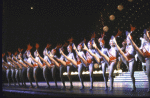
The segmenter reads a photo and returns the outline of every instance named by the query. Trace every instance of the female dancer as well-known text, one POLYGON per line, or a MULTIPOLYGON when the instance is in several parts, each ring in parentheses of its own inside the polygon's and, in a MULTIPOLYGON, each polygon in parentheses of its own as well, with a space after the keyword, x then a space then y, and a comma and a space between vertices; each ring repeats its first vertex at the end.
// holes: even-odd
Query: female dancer
MULTIPOLYGON (((127 35, 126 41, 127 41, 127 45, 125 49, 125 53, 121 50, 116 41, 115 36, 113 40, 115 44, 115 46, 116 46, 118 51, 121 55, 121 57, 124 63, 129 66, 129 69, 132 81, 133 85, 133 87, 131 91, 132 91, 132 92, 136 90, 135 83, 134 73, 135 69, 135 63, 134 65, 135 61, 135 51, 131 44, 130 39, 129 41, 129 37, 127 35)), ((128 35, 128 31, 126 31, 126 36, 127 34, 128 35)))
MULTIPOLYGON (((63 77, 63 73, 66 67, 65 57, 61 54, 60 58, 57 58, 53 56, 50 52, 50 55, 48 55, 48 53, 47 54, 49 58, 55 63, 55 65, 57 65, 57 66, 59 65, 60 68, 60 77, 63 84, 63 87, 61 89, 66 89, 65 82, 63 77), (60 62, 60 63, 57 63, 57 62, 60 62), (55 58, 53 59, 53 57, 55 58), (58 65, 57 65, 58 64, 58 65)), ((58 49, 61 47, 61 50, 64 52, 64 49, 63 48, 66 47, 68 44, 66 43, 61 47, 61 45, 57 46, 58 49)))
POLYGON ((83 44, 84 45, 84 48, 83 49, 85 50, 88 51, 86 52, 87 64, 89 66, 89 72, 90 72, 90 81, 91 81, 91 87, 90 88, 91 91, 93 89, 93 68, 94 68, 94 63, 97 61, 97 62, 100 62, 100 59, 99 59, 100 57, 98 56, 98 54, 96 53, 95 49, 92 49, 92 40, 89 41, 88 43, 88 48, 87 47, 85 44, 83 44), (95 60, 97 60, 95 61, 95 60), (89 49, 88 48, 89 48, 89 49), (95 58, 95 59, 94 59, 95 58))
POLYGON ((47 55, 51 61, 51 66, 50 64, 51 68, 52 76, 54 80, 56 88, 59 86, 57 86, 56 73, 56 68, 59 68, 60 64, 54 59, 53 58, 53 57, 56 58, 58 57, 54 54, 56 54, 56 50, 57 50, 59 46, 57 44, 56 48, 52 49, 50 53, 49 52, 49 56, 47 52, 47 55))
POLYGON ((28 66, 27 65, 23 63, 22 58, 22 53, 20 53, 24 50, 19 48, 18 49, 19 53, 18 56, 18 60, 15 56, 13 57, 21 66, 22 64, 22 69, 19 73, 20 80, 22 81, 22 86, 26 87, 26 80, 27 68, 28 66))
POLYGON ((33 65, 34 63, 31 57, 30 56, 31 52, 30 54, 30 50, 33 48, 30 46, 30 44, 27 45, 27 49, 24 54, 24 56, 23 54, 24 60, 23 59, 24 63, 26 63, 28 67, 27 68, 27 76, 31 86, 28 88, 33 88, 32 79, 31 78, 33 70, 33 65))
POLYGON ((33 58, 33 57, 30 53, 30 56, 35 63, 32 65, 34 66, 33 71, 33 76, 36 83, 36 87, 34 88, 36 88, 40 87, 38 85, 37 74, 39 70, 40 67, 42 70, 43 66, 42 63, 39 57, 37 56, 39 56, 38 52, 39 44, 36 43, 36 51, 34 53, 35 58, 33 58))
POLYGON ((47 45, 47 46, 44 50, 43 52, 44 58, 41 57, 39 53, 39 57, 43 62, 43 76, 47 84, 47 87, 45 88, 50 88, 50 87, 47 74, 48 72, 49 70, 50 72, 51 65, 50 67, 51 62, 46 54, 48 50, 47 49, 52 45, 48 44, 47 45))
MULTIPOLYGON (((16 57, 18 60, 18 56, 17 58, 18 54, 17 50, 14 54, 13 56, 12 54, 12 59, 13 63, 17 65, 17 68, 15 69, 16 73, 15 75, 16 81, 17 81, 19 86, 20 86, 19 79, 19 74, 21 73, 22 67, 19 63, 15 61, 14 57, 16 57)), ((21 80, 22 80, 22 79, 21 78, 21 80)))
MULTIPOLYGON (((7 61, 6 63, 3 58, 5 54, 3 54, 2 59, 2 66, 3 64, 6 69, 6 77, 8 82, 8 86, 10 86, 10 80, 11 76, 10 78, 11 71, 11 67, 12 67, 11 63, 7 61)), ((7 60, 7 59, 6 58, 6 60, 7 60)))
MULTIPOLYGON (((110 83, 110 91, 114 90, 113 89, 113 76, 114 68, 116 67, 118 55, 115 45, 112 39, 112 37, 109 42, 109 43, 111 47, 108 52, 108 56, 100 51, 97 47, 95 43, 96 42, 93 42, 93 46, 103 58, 103 59, 108 66, 109 64, 110 69, 109 73, 110 83)), ((105 84, 106 86, 107 89, 107 83, 105 84)))
POLYGON ((146 36, 145 38, 147 38, 145 40, 147 41, 146 46, 145 44, 142 48, 142 51, 139 49, 132 39, 130 34, 129 32, 128 36, 134 49, 137 51, 139 59, 142 61, 144 61, 144 57, 146 61, 146 70, 148 78, 149 85, 148 90, 147 92, 150 93, 150 32, 148 30, 144 30, 146 31, 144 32, 146 36))
MULTIPOLYGON (((82 88, 81 86, 80 90, 84 89, 83 79, 82 74, 83 68, 88 66, 86 65, 88 64, 84 64, 83 61, 86 61, 86 59, 84 52, 82 51, 83 47, 82 46, 82 41, 77 47, 77 48, 76 50, 76 46, 74 44, 73 47, 74 51, 75 49, 77 56, 76 54, 77 61, 78 73, 79 79, 82 85, 82 88), (78 52, 77 50, 78 49, 78 52), (80 58, 81 58, 81 59, 80 60, 80 58)), ((88 62, 86 62, 86 63, 87 63, 88 62)))
POLYGON ((17 65, 15 65, 11 58, 11 53, 9 51, 8 54, 10 56, 6 57, 6 58, 9 65, 13 65, 11 67, 11 77, 13 81, 14 85, 15 86, 16 86, 15 75, 15 69, 17 69, 17 65))
POLYGON ((67 47, 67 50, 69 54, 66 56, 60 48, 60 54, 64 56, 66 58, 65 61, 66 59, 65 65, 67 66, 67 70, 68 76, 70 83, 70 90, 74 88, 73 87, 72 82, 71 71, 73 67, 73 65, 77 66, 77 64, 76 60, 72 51, 72 44, 71 46, 72 42, 73 39, 72 38, 68 40, 70 43, 67 47))

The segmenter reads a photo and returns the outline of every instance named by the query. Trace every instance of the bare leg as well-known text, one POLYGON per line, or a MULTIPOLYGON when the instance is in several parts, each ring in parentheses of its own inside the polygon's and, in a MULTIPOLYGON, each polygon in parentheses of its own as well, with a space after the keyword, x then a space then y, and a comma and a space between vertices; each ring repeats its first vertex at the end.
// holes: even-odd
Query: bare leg
POLYGON ((94 89, 93 88, 93 66, 94 66, 92 62, 89 66, 90 78, 91 85, 90 90, 94 89))
POLYGON ((103 76, 105 84, 105 90, 107 90, 108 89, 106 77, 106 65, 107 67, 106 63, 102 63, 102 66, 103 76))

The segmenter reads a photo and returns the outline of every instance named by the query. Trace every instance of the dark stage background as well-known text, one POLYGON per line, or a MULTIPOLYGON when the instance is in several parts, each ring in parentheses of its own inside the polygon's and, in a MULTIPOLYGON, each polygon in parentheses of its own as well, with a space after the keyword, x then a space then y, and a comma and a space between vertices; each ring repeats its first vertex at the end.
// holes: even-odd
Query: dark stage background
MULTIPOLYGON (((80 42, 85 38, 87 41, 90 40, 92 33, 95 32, 96 34, 96 38, 99 38, 103 30, 104 25, 109 27, 109 31, 105 33, 106 48, 110 48, 109 43, 108 45, 111 35, 116 35, 119 28, 123 32, 122 36, 118 37, 117 41, 120 47, 122 42, 126 38, 125 34, 125 30, 130 30, 130 23, 137 28, 132 34, 133 39, 139 47, 141 42, 138 38, 143 36, 143 30, 150 26, 150 14, 149 8, 150 4, 149 0, 134 0, 131 2, 127 0, 3 0, 3 6, 2 4, 3 9, 2 16, 2 53, 7 53, 8 50, 13 53, 18 50, 19 47, 24 49, 23 53, 27 48, 27 44, 30 43, 33 47, 31 51, 33 56, 35 49, 35 44, 38 43, 40 44, 39 52, 43 57, 42 52, 48 43, 53 44, 50 50, 56 46, 56 44, 62 44, 70 38, 73 37, 74 41, 76 45, 80 42), (123 5, 123 11, 118 11, 117 6, 121 4, 123 5), (109 15, 115 15, 115 20, 113 21, 109 20, 109 15), (33 9, 30 8, 33 7, 33 9)), ((141 64, 138 60, 136 70, 141 70, 141 64)), ((58 57, 59 55, 58 51, 57 53, 58 57)))

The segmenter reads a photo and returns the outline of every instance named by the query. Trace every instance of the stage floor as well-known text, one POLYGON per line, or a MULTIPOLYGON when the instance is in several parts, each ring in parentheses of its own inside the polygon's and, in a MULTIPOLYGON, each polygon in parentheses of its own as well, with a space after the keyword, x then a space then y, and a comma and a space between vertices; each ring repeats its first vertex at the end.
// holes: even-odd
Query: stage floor
MULTIPOLYGON (((107 97, 121 97, 119 96, 126 97, 150 97, 150 93, 147 93, 148 87, 148 82, 136 82, 136 86, 137 90, 134 92, 129 91, 132 89, 132 82, 114 82, 114 89, 113 91, 109 91, 109 89, 106 91, 104 90, 105 86, 104 82, 94 82, 94 86, 93 90, 89 90, 90 86, 90 82, 84 82, 85 88, 84 90, 79 90, 81 86, 81 83, 79 82, 73 82, 74 89, 70 90, 69 89, 70 84, 69 81, 65 82, 66 86, 66 90, 61 90, 62 84, 60 81, 58 83, 57 81, 58 87, 58 88, 55 87, 55 83, 53 82, 49 82, 51 87, 48 89, 44 88, 47 86, 46 82, 39 82, 39 88, 33 88, 29 88, 30 85, 28 81, 27 84, 26 82, 27 86, 26 88, 22 87, 19 87, 18 84, 15 86, 14 87, 12 83, 10 87, 7 86, 7 83, 4 83, 2 90, 4 94, 3 95, 8 97, 12 97, 14 94, 13 95, 10 93, 19 93, 20 97, 24 97, 20 95, 25 94, 27 97, 27 93, 28 94, 36 96, 53 96, 66 97, 64 96, 71 97, 76 97, 80 96, 80 97, 84 96, 89 97, 96 97, 100 96, 107 97), (9 94, 9 95, 7 94, 8 92, 9 94)), ((110 83, 108 81, 108 87, 110 87, 110 83)), ((34 87, 35 87, 35 82, 33 82, 34 87)))

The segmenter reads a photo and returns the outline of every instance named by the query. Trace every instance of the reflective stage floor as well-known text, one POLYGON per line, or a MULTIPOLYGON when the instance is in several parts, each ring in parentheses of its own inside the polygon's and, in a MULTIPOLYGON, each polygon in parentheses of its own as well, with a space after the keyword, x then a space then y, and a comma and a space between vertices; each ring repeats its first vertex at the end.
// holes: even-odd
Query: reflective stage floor
MULTIPOLYGON (((15 86, 14 87, 13 82, 9 88, 7 85, 7 83, 4 83, 2 88, 3 94, 3 96, 10 97, 42 97, 46 96, 61 97, 101 97, 99 96, 104 97, 150 97, 150 93, 147 93, 148 87, 148 82, 136 82, 136 88, 137 88, 135 92, 131 92, 130 90, 132 89, 132 82, 114 82, 114 87, 113 91, 109 91, 109 88, 106 91, 104 90, 105 86, 104 82, 93 82, 94 86, 93 90, 89 90, 90 86, 90 82, 84 82, 85 87, 84 90, 80 90, 81 84, 80 82, 73 82, 73 84, 74 88, 71 90, 69 90, 70 85, 69 81, 65 82, 66 88, 66 90, 61 90, 62 84, 60 81, 58 83, 57 81, 58 87, 58 88, 55 87, 55 83, 53 82, 49 82, 50 86, 51 86, 49 89, 45 88, 47 86, 46 82, 39 82, 39 88, 33 88, 29 88, 30 84, 29 82, 25 83, 27 84, 27 87, 19 87, 18 84, 15 86)), ((108 88, 109 86, 110 88, 110 83, 108 81, 108 88)), ((35 82, 33 82, 34 87, 35 87, 35 82)))

